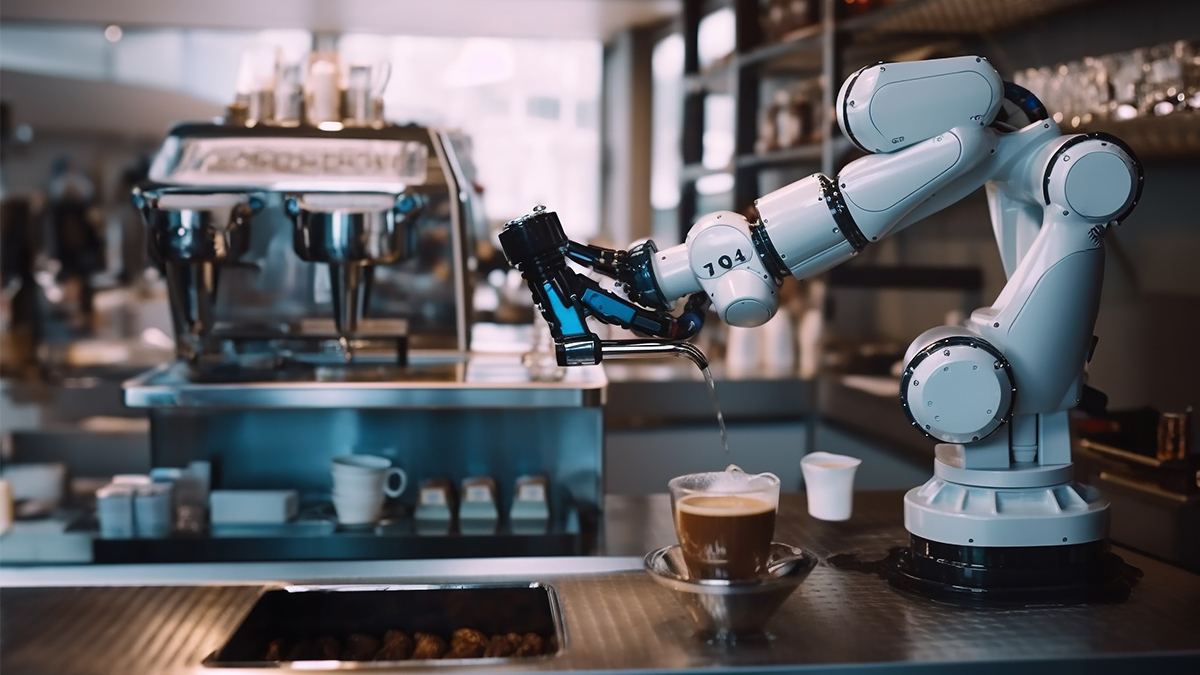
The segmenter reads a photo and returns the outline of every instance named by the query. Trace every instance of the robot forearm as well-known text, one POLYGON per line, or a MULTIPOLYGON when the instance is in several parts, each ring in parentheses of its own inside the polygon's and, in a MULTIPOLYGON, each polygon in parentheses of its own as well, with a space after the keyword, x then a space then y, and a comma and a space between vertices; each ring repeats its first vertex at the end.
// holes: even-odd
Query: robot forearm
POLYGON ((983 184, 988 176, 972 176, 972 171, 994 152, 998 136, 988 129, 964 126, 943 133, 893 154, 867 156, 849 164, 835 180, 816 173, 756 200, 757 222, 753 224, 733 212, 716 212, 702 217, 690 232, 685 244, 659 252, 654 260, 654 278, 666 297, 677 297, 701 290, 708 294, 720 319, 735 326, 758 326, 771 318, 778 304, 777 285, 787 275, 803 279, 843 263, 871 244, 916 221, 908 217, 920 206, 924 215, 948 206, 983 184), (970 188, 949 191, 952 198, 935 199, 941 189, 967 179, 970 188))
MULTIPOLYGON (((1010 282, 993 307, 983 312, 974 333, 1006 353, 1010 329, 1030 293, 1058 260, 1098 245, 1107 224, 1122 220, 1136 202, 1141 179, 1135 158, 1119 140, 1098 135, 1062 137, 1054 124, 1021 107, 1020 101, 1034 98, 1022 90, 1007 93, 996 71, 981 57, 963 57, 931 61, 873 65, 858 72, 843 85, 837 102, 839 126, 854 143, 870 154, 847 165, 834 180, 816 173, 756 200, 754 222, 727 210, 703 215, 681 245, 658 252, 651 241, 624 253, 570 243, 553 213, 539 211, 509 223, 499 237, 509 261, 521 270, 559 345, 571 344, 574 356, 559 355, 562 365, 600 362, 603 347, 584 321, 589 317, 676 342, 691 336, 701 327, 706 299, 724 322, 744 327, 764 324, 777 311, 779 286, 788 274, 801 279, 827 270, 855 256, 863 248, 946 207, 987 184, 994 229, 1010 282), (618 281, 611 291, 566 267, 568 259, 618 281), (674 299, 691 296, 681 317, 670 312, 674 299), (996 122, 1002 105, 1007 106, 1007 123, 996 122), (1035 248, 1033 239, 1055 241, 1035 248), (1022 261, 1033 250, 1037 260, 1022 261), (1062 220, 1063 227, 1044 227, 1062 220)), ((1083 354, 1074 340, 1049 353, 1072 352, 1065 362, 1082 364, 1083 354)), ((1050 396, 1061 390, 1057 382, 1040 387, 1050 396)), ((1094 316, 1082 320, 1080 331, 1090 332, 1094 316)))

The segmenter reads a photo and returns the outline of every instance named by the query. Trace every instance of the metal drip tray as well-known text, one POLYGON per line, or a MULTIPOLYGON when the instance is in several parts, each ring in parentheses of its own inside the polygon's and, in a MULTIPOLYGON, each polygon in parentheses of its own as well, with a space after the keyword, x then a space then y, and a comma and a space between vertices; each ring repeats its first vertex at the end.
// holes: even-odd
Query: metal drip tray
POLYGON ((307 669, 334 669, 415 667, 517 664, 530 664, 557 656, 564 650, 566 639, 558 596, 552 587, 537 583, 521 584, 352 586, 304 586, 270 590, 263 594, 229 640, 203 662, 209 668, 290 666, 307 669), (398 631, 418 643, 437 635, 446 650, 453 648, 452 635, 460 629, 470 629, 489 637, 513 634, 533 640, 541 649, 520 655, 495 656, 492 651, 450 651, 434 656, 402 649, 382 651, 384 636, 398 631), (380 642, 378 650, 369 646, 372 640, 380 642))

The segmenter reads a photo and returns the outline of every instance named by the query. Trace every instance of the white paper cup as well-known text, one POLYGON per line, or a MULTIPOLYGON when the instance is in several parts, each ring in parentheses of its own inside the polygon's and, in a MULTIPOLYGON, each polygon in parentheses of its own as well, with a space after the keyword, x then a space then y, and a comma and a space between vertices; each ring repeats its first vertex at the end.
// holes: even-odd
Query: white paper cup
POLYGON ((818 519, 829 521, 845 521, 851 517, 853 501, 853 483, 856 471, 861 462, 858 458, 822 452, 807 454, 801 461, 801 467, 805 482, 809 514, 818 519))

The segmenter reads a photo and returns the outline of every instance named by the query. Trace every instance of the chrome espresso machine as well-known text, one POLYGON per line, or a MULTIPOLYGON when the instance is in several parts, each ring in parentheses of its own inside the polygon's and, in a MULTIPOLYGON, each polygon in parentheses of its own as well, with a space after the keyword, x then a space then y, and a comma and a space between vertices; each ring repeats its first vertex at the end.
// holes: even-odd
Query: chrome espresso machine
POLYGON ((487 231, 464 137, 444 130, 384 122, 379 92, 359 89, 354 65, 342 81, 322 76, 340 68, 335 54, 313 54, 303 90, 282 91, 286 77, 273 79, 274 90, 242 95, 222 123, 182 123, 173 128, 154 159, 149 179, 132 196, 145 219, 152 256, 169 284, 177 359, 125 383, 125 403, 149 412, 153 466, 171 468, 207 462, 213 490, 295 490, 299 513, 287 522, 230 528, 216 522, 181 523, 167 539, 96 540, 96 562, 438 557, 586 553, 595 547, 602 492, 602 372, 597 369, 541 380, 523 366, 521 344, 472 343, 474 239, 487 231), (350 529, 339 525, 330 503, 332 458, 347 454, 383 455, 407 473, 408 487, 374 526, 350 529))

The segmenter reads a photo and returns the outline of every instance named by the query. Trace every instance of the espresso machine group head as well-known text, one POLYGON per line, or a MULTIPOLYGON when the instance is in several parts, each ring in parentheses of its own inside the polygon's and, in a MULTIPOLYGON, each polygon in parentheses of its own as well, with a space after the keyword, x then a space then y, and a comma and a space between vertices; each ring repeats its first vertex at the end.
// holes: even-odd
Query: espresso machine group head
POLYGON ((191 358, 201 349, 200 341, 213 329, 218 283, 221 267, 237 262, 248 250, 250 241, 249 222, 254 213, 262 209, 262 198, 248 193, 212 193, 143 191, 139 189, 134 192, 134 203, 143 214, 148 225, 150 255, 165 273, 179 350, 191 358))
POLYGON ((328 264, 335 326, 340 340, 354 335, 366 311, 376 265, 389 265, 407 258, 416 248, 414 224, 424 201, 420 195, 375 193, 310 193, 285 196, 285 207, 294 222, 293 239, 295 252, 304 261, 328 264))

